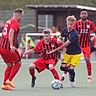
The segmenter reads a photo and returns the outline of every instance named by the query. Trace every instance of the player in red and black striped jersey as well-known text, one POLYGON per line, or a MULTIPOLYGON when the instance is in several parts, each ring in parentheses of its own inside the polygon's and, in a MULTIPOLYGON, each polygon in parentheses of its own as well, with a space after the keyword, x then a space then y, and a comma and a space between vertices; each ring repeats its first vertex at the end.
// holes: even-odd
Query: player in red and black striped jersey
POLYGON ((45 30, 43 31, 44 35, 44 39, 43 39, 38 43, 34 49, 29 50, 26 52, 24 53, 27 54, 31 52, 40 52, 41 53, 41 57, 33 62, 30 66, 29 69, 30 74, 32 77, 32 82, 31 87, 34 87, 35 85, 36 76, 35 78, 35 72, 34 68, 36 68, 39 73, 44 70, 46 69, 50 70, 54 77, 56 79, 60 80, 59 76, 55 68, 53 67, 56 65, 57 61, 57 52, 51 53, 53 54, 48 54, 48 52, 55 49, 63 43, 58 43, 57 39, 55 38, 51 38, 50 33, 50 31, 49 30, 45 30))
POLYGON ((12 90, 14 88, 16 87, 12 84, 12 81, 14 77, 20 68, 21 64, 21 56, 20 56, 18 51, 16 47, 17 38, 19 31, 20 27, 20 23, 19 25, 21 18, 22 20, 22 15, 23 17, 24 13, 23 9, 19 8, 18 8, 14 11, 13 16, 13 17, 6 22, 4 28, 2 32, 2 36, 0 40, 0 53, 3 59, 7 65, 7 68, 5 69, 4 80, 2 87, 2 89, 7 90, 12 90))
POLYGON ((88 13, 84 8, 82 11, 81 9, 80 15, 81 19, 76 21, 74 24, 74 28, 78 31, 79 38, 79 42, 83 53, 86 61, 86 63, 88 74, 88 82, 91 82, 92 80, 92 69, 90 59, 90 33, 92 32, 96 32, 96 30, 95 26, 93 22, 87 19, 88 15, 88 13))

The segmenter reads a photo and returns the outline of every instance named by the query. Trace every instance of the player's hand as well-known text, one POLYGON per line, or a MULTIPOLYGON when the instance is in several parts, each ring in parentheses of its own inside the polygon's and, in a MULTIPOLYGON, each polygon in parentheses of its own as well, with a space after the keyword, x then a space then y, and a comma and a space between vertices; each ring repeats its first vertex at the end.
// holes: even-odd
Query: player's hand
POLYGON ((29 50, 27 51, 23 54, 23 57, 26 57, 24 56, 28 54, 32 51, 29 50))
POLYGON ((29 51, 26 51, 23 55, 23 57, 28 54, 29 54, 29 51))
POLYGON ((16 48, 14 46, 10 46, 11 50, 11 52, 15 52, 16 48))

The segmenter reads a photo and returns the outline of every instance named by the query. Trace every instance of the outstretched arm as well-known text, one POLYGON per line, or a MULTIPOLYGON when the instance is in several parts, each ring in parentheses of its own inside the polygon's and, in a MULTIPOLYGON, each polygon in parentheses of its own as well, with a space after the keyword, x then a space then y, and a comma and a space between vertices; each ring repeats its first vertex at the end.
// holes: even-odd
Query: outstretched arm
POLYGON ((48 54, 50 54, 54 52, 64 48, 68 46, 71 42, 68 40, 64 43, 62 43, 64 44, 59 47, 49 52, 48 54))
POLYGON ((35 52, 34 49, 31 49, 27 51, 23 54, 23 57, 28 54, 31 53, 35 52))
POLYGON ((36 52, 40 52, 40 47, 41 49, 42 42, 38 42, 36 46, 34 48, 27 51, 22 55, 24 56, 30 53, 36 52))

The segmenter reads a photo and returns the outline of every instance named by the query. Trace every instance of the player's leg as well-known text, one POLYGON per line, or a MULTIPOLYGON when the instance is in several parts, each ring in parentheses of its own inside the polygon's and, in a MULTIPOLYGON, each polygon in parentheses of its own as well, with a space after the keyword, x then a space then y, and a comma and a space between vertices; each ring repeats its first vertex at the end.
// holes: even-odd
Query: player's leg
POLYGON ((4 79, 3 83, 1 87, 3 90, 13 90, 13 89, 10 85, 6 84, 6 82, 8 79, 13 65, 13 63, 8 63, 9 61, 7 57, 6 58, 6 54, 2 54, 4 55, 1 55, 7 66, 4 73, 4 79))
POLYGON ((60 78, 56 69, 55 68, 56 63, 57 65, 57 60, 53 59, 47 59, 49 60, 45 60, 45 64, 46 68, 50 70, 54 77, 56 79, 60 80, 60 78))
MULTIPOLYGON (((48 68, 56 80, 57 79, 61 81, 61 79, 57 71, 54 66, 54 64, 49 64, 48 68)), ((60 88, 63 88, 63 84, 61 84, 60 88)))
POLYGON ((13 65, 12 66, 9 73, 9 69, 8 71, 9 67, 7 69, 4 76, 5 77, 4 82, 5 85, 9 85, 13 88, 15 88, 15 86, 12 82, 13 79, 19 70, 21 66, 21 64, 19 62, 13 65))
MULTIPOLYGON (((61 62, 62 60, 61 66, 64 60, 64 55, 66 51, 66 48, 64 48, 61 53, 61 62)), ((61 77, 61 81, 64 81, 65 78, 67 73, 68 72, 64 71, 61 77)))
POLYGON ((68 72, 64 71, 61 77, 61 81, 64 81, 65 78, 67 73, 68 72))
POLYGON ((5 69, 4 76, 4 80, 3 84, 5 84, 9 77, 13 64, 11 65, 12 64, 7 64, 7 67, 5 69))
POLYGON ((78 54, 76 55, 71 56, 73 55, 69 56, 71 55, 68 56, 67 54, 66 57, 64 61, 65 62, 67 63, 63 63, 60 68, 62 71, 68 72, 70 77, 71 87, 73 87, 76 85, 73 86, 73 85, 75 82, 75 75, 74 66, 75 68, 78 64, 80 60, 81 56, 81 54, 78 54), (70 57, 71 57, 71 58, 69 62, 67 61, 70 57), (66 66, 71 66, 69 67, 66 66), (67 59, 67 57, 68 57, 68 58, 67 59))
POLYGON ((15 86, 12 82, 13 78, 15 77, 21 66, 21 61, 19 62, 14 63, 12 69, 11 67, 11 71, 8 79, 6 82, 8 84, 12 87, 15 88, 15 86))
POLYGON ((13 86, 12 88, 8 83, 7 85, 7 81, 9 78, 12 67, 13 66, 7 66, 7 68, 5 70, 4 74, 4 78, 3 85, 1 87, 2 89, 7 90, 13 90, 13 86))
POLYGON ((62 64, 60 68, 62 71, 70 73, 69 74, 70 81, 71 83, 71 87, 75 87, 75 84, 74 86, 75 82, 75 75, 74 66, 71 66, 70 68, 65 65, 67 64, 62 64))
POLYGON ((35 85, 36 78, 35 73, 34 67, 35 68, 36 68, 39 73, 45 69, 45 67, 44 60, 41 58, 40 58, 36 60, 29 66, 29 71, 32 78, 31 87, 34 87, 35 85))
POLYGON ((55 79, 61 80, 60 79, 60 78, 56 69, 55 69, 53 64, 49 64, 49 69, 53 75, 55 79))
POLYGON ((68 71, 68 66, 67 65, 70 61, 71 56, 65 53, 64 55, 64 59, 61 64, 60 69, 62 72, 63 70, 63 73, 61 77, 62 82, 64 80, 66 75, 68 71))
POLYGON ((75 72, 74 68, 78 66, 79 63, 81 58, 81 54, 76 54, 78 55, 72 55, 72 57, 70 63, 70 67, 68 64, 69 68, 69 71, 68 69, 70 81, 71 85, 71 87, 75 87, 75 72))
POLYGON ((90 61, 90 58, 86 58, 85 61, 86 59, 86 64, 88 76, 88 83, 91 83, 93 81, 92 78, 92 65, 90 61))
POLYGON ((10 73, 9 80, 10 81, 12 81, 15 76, 19 70, 21 66, 21 62, 16 62, 18 63, 14 63, 10 73))
POLYGON ((32 78, 31 87, 34 87, 35 85, 36 76, 35 75, 35 69, 33 68, 36 68, 35 64, 32 63, 29 67, 29 72, 32 78))
POLYGON ((4 79, 3 84, 4 86, 9 77, 11 70, 13 66, 13 63, 9 63, 8 64, 9 60, 6 55, 8 54, 1 54, 2 57, 4 61, 7 66, 5 69, 4 75, 4 79))
POLYGON ((4 54, 3 58, 5 62, 7 65, 11 64, 12 66, 12 67, 9 73, 9 76, 6 81, 6 85, 10 85, 11 87, 15 88, 14 84, 12 82, 13 79, 19 70, 21 66, 21 58, 18 51, 16 49, 15 52, 10 52, 9 50, 5 50, 6 52, 6 54, 4 54))
POLYGON ((19 70, 21 66, 21 57, 18 51, 19 50, 15 50, 15 52, 11 52, 9 50, 7 54, 9 55, 7 57, 10 63, 11 61, 13 64, 9 77, 7 81, 5 82, 8 84, 12 87, 15 88, 14 84, 12 82, 13 78, 15 77, 19 70))
POLYGON ((92 65, 90 61, 90 47, 85 47, 87 48, 82 48, 84 55, 84 57, 86 62, 86 66, 88 75, 88 81, 89 83, 92 82, 92 65))
POLYGON ((74 69, 75 67, 71 65, 70 64, 69 73, 69 78, 71 86, 71 87, 75 87, 75 73, 74 69))

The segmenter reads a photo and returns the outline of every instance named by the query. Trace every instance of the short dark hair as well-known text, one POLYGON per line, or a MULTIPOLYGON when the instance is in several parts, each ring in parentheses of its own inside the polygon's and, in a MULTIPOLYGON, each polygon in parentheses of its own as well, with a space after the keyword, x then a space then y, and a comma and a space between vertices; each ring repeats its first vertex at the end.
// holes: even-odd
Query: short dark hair
POLYGON ((43 30, 43 33, 46 34, 50 34, 50 31, 48 30, 43 30))
POLYGON ((18 13, 22 14, 23 10, 22 8, 18 8, 14 10, 14 13, 18 13))
POLYGON ((80 12, 84 11, 88 11, 85 9, 81 9, 80 12))

